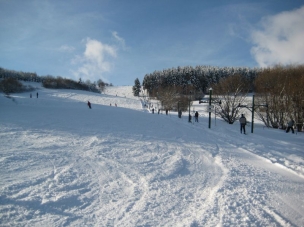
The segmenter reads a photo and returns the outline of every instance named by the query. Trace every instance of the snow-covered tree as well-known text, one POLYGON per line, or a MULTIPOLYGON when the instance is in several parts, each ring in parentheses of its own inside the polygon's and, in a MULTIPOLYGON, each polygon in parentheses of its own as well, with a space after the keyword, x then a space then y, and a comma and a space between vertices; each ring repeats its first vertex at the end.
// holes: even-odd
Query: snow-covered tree
POLYGON ((139 96, 139 95, 141 91, 141 86, 140 82, 138 78, 136 78, 134 82, 135 83, 133 87, 133 92, 134 96, 139 96))
POLYGON ((259 72, 260 70, 255 68, 251 69, 247 67, 225 67, 203 66, 195 66, 197 67, 188 66, 182 67, 178 66, 177 68, 166 69, 159 71, 155 71, 149 74, 146 74, 143 80, 143 86, 150 94, 154 94, 154 90, 161 87, 175 86, 180 87, 185 87, 189 83, 189 79, 196 91, 202 92, 206 92, 206 89, 212 84, 218 83, 221 79, 229 76, 236 75, 241 75, 249 79, 250 83, 253 84, 254 80, 259 72))

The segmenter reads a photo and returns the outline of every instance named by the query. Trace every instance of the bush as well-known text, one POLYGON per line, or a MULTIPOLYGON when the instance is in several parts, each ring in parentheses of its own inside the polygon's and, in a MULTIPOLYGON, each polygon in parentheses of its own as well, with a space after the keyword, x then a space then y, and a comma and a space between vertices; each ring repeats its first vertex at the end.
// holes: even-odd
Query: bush
POLYGON ((18 79, 12 78, 7 78, 0 81, 0 91, 4 92, 6 94, 22 92, 22 91, 26 90, 22 83, 17 80, 18 79))

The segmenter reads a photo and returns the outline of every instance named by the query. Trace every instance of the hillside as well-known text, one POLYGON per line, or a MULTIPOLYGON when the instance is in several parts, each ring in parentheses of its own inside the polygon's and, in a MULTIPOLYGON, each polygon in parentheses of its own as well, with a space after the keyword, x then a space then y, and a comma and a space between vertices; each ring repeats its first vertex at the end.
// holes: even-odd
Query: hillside
POLYGON ((7 226, 304 226, 304 151, 304 133, 286 134, 284 131, 264 128, 262 124, 256 124, 254 134, 240 135, 238 123, 230 125, 213 116, 211 129, 208 128, 208 117, 204 106, 195 102, 193 108, 200 112, 199 123, 189 124, 185 112, 182 119, 177 118, 176 113, 164 114, 152 114, 143 107, 141 100, 132 96, 132 86, 110 87, 102 94, 71 90, 52 90, 37 86, 39 97, 30 98, 30 93, 13 94, 14 102, 0 94, 0 166, 1 170, 0 187, 0 226, 7 226), (92 110, 86 105, 87 101, 92 102, 92 110))

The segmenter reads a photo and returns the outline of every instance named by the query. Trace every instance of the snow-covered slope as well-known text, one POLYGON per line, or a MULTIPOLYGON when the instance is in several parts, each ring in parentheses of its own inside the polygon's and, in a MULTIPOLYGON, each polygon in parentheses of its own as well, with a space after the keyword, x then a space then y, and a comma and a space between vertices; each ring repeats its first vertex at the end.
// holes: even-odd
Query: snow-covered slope
POLYGON ((0 226, 7 226, 304 226, 304 154, 303 149, 304 133, 287 134, 280 130, 267 129, 256 123, 254 134, 243 135, 239 133, 239 124, 229 125, 216 118, 209 130, 207 114, 203 106, 195 103, 194 107, 201 115, 198 123, 190 124, 184 114, 182 119, 177 118, 176 113, 164 114, 152 114, 143 108, 140 100, 132 95, 132 87, 110 87, 103 95, 83 91, 38 89, 39 97, 29 98, 29 93, 13 94, 14 101, 0 95, 0 226), (87 101, 92 102, 92 110, 87 107, 87 101))

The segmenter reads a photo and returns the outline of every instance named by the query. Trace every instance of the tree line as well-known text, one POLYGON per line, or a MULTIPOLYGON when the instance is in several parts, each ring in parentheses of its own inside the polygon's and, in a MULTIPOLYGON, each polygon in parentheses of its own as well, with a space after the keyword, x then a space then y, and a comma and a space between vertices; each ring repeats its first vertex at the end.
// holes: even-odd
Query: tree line
POLYGON ((291 119, 296 121, 298 129, 302 127, 304 120, 304 65, 296 65, 284 66, 278 65, 278 66, 266 68, 256 68, 252 69, 239 67, 238 68, 230 67, 221 68, 208 66, 186 67, 181 67, 158 71, 145 75, 142 85, 147 92, 149 96, 158 99, 165 109, 177 109, 186 110, 190 101, 203 99, 204 94, 208 93, 208 88, 213 87, 213 97, 217 100, 221 100, 221 105, 216 105, 216 113, 231 125, 238 119, 241 109, 240 105, 244 104, 249 93, 254 91, 256 103, 255 111, 260 119, 264 122, 267 127, 280 128, 285 128, 285 123, 291 119))
POLYGON ((225 67, 203 66, 198 66, 194 67, 190 66, 181 67, 166 69, 159 71, 155 71, 152 73, 145 75, 142 83, 144 90, 145 88, 150 95, 155 95, 155 90, 156 92, 159 88, 176 87, 182 87, 186 92, 186 86, 191 85, 193 90, 197 92, 206 92, 206 89, 212 84, 217 83, 223 78, 233 75, 241 75, 249 79, 249 81, 253 82, 260 70, 259 68, 237 67, 225 67))
POLYGON ((142 85, 144 90, 146 90, 149 97, 153 97, 161 101, 163 108, 171 110, 180 110, 185 111, 192 100, 201 100, 209 87, 220 82, 222 80, 234 75, 240 75, 250 82, 252 89, 253 87, 253 82, 260 71, 260 68, 236 67, 226 67, 204 66, 198 66, 194 67, 190 66, 180 67, 155 71, 153 73, 147 74, 144 77, 142 85))
POLYGON ((36 73, 17 71, 5 69, 0 67, 0 91, 7 93, 19 92, 31 90, 30 86, 26 86, 22 85, 19 81, 35 82, 41 82, 45 88, 62 89, 73 89, 90 91, 95 92, 100 92, 104 91, 105 87, 114 85, 106 83, 100 79, 96 82, 92 82, 89 80, 83 82, 80 77, 79 81, 75 81, 71 79, 64 78, 60 76, 55 77, 50 75, 44 76, 38 76, 36 73))

